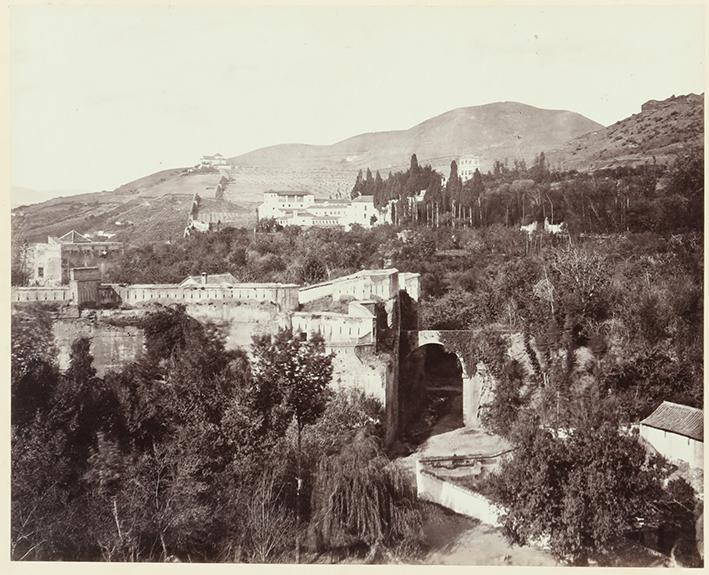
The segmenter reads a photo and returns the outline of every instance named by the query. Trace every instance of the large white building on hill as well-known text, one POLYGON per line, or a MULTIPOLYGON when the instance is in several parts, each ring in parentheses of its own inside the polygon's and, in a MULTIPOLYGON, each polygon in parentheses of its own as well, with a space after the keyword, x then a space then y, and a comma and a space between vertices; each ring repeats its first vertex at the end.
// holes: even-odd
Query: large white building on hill
POLYGON ((346 199, 318 199, 311 192, 295 191, 269 191, 264 193, 264 202, 257 208, 258 220, 273 219, 281 226, 320 227, 329 227, 348 228, 355 224, 368 228, 385 221, 384 214, 374 207, 373 196, 361 196, 352 200, 346 199))
POLYGON ((466 182, 472 178, 475 172, 475 171, 480 169, 480 159, 477 157, 461 157, 458 161, 458 174, 464 184, 466 182))

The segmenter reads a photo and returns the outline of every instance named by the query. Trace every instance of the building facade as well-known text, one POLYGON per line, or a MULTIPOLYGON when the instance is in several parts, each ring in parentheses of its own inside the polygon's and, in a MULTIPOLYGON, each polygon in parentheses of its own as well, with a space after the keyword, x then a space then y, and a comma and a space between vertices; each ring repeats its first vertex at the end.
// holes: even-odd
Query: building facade
POLYGON ((480 158, 472 156, 470 157, 461 157, 458 162, 458 173, 463 183, 471 179, 474 175, 475 171, 480 169, 480 158))
POLYGON ((332 227, 348 229, 353 225, 359 225, 365 228, 369 228, 384 220, 383 215, 374 206, 374 200, 372 196, 362 196, 353 200, 341 199, 318 199, 311 192, 293 191, 270 191, 264 193, 264 200, 257 210, 258 220, 273 219, 281 226, 318 227, 332 227))
POLYGON ((202 156, 200 163, 200 167, 207 168, 215 168, 220 169, 229 167, 227 162, 225 158, 219 153, 213 155, 206 155, 202 156))
POLYGON ((100 273, 103 274, 106 261, 123 251, 123 243, 106 240, 93 240, 73 230, 60 237, 49 236, 46 243, 37 243, 29 245, 27 261, 30 286, 44 286, 51 287, 69 284, 70 278, 70 272, 71 268, 92 267, 98 267, 100 273))
POLYGON ((656 451, 670 461, 676 463, 685 463, 694 468, 703 468, 703 410, 667 401, 663 401, 657 409, 640 423, 639 428, 640 437, 656 451))

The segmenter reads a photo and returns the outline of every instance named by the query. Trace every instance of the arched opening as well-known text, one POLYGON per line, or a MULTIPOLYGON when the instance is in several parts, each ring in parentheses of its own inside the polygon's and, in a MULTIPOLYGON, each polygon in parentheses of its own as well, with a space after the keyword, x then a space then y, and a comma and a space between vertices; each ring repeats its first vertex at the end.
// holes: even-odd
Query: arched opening
POLYGON ((418 445, 431 436, 450 431, 463 426, 463 370, 460 360, 456 354, 447 351, 442 344, 430 343, 414 349, 405 359, 400 366, 399 405, 399 420, 400 436, 403 441, 418 445))

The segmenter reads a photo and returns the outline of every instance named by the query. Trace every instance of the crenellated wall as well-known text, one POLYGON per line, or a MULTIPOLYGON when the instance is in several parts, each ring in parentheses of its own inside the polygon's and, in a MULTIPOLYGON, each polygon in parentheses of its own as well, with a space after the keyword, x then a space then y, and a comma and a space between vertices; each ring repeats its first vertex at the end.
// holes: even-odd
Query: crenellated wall
POLYGON ((355 388, 380 400, 386 408, 388 425, 387 442, 395 440, 398 415, 400 312, 398 296, 404 289, 412 302, 418 299, 419 275, 389 270, 366 270, 327 282, 301 288, 294 284, 256 283, 251 284, 180 286, 173 284, 127 285, 98 283, 95 268, 74 271, 72 285, 53 288, 12 288, 13 303, 34 302, 59 302, 73 304, 80 299, 86 307, 113 308, 87 310, 78 317, 70 318, 65 314, 56 318, 53 330, 59 353, 59 363, 62 370, 68 367, 71 344, 78 336, 92 339, 91 349, 99 376, 135 360, 144 349, 145 337, 140 327, 122 326, 122 319, 148 313, 152 304, 184 304, 187 313, 199 321, 213 323, 223 331, 227 348, 249 350, 254 336, 272 334, 283 328, 289 328, 307 338, 317 333, 323 337, 327 350, 334 352, 333 383, 334 388, 355 388), (298 311, 299 305, 325 297, 353 299, 346 314, 324 311, 298 311))

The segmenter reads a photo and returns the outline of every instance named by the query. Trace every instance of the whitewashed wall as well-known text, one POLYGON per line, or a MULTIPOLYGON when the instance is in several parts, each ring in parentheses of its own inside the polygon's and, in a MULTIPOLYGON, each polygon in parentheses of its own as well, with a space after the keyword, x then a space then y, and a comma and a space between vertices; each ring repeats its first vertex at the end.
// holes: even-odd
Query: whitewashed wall
POLYGON ((703 468, 703 443, 687 437, 641 424, 639 427, 640 436, 656 450, 670 461, 677 462, 685 462, 694 467, 703 468))
POLYGON ((438 477, 427 471, 421 463, 417 460, 416 469, 417 495, 419 499, 433 502, 459 513, 477 519, 483 523, 494 526, 500 526, 499 516, 502 510, 482 495, 438 477))

